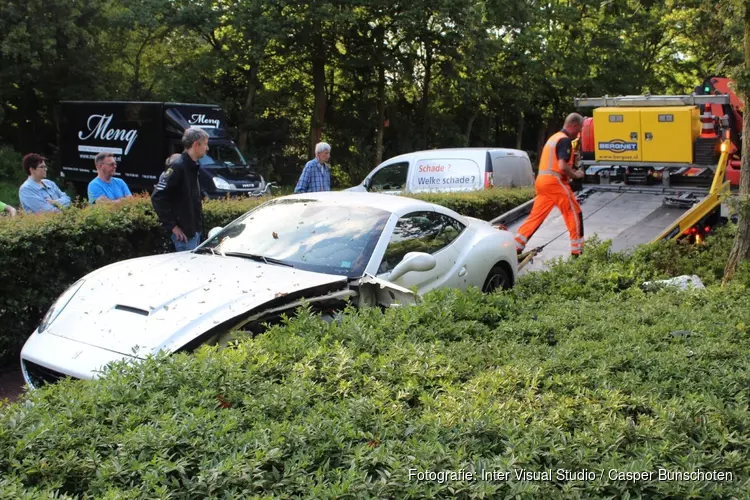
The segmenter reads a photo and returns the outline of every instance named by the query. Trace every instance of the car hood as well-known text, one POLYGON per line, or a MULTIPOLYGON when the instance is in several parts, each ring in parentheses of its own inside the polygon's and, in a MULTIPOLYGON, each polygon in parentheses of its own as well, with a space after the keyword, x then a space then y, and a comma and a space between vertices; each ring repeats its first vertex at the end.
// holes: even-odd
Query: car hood
POLYGON ((313 294, 317 296, 347 287, 348 277, 317 273, 235 257, 183 252, 129 260, 108 266, 88 275, 80 289, 43 334, 48 333, 123 354, 141 357, 161 350, 174 351, 204 333, 249 312, 313 294))

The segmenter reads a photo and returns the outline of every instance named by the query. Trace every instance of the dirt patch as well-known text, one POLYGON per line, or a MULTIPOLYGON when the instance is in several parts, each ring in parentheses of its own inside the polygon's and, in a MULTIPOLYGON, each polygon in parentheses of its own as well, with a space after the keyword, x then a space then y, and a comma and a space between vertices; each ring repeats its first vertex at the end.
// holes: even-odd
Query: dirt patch
POLYGON ((7 398, 11 402, 16 401, 20 395, 22 395, 24 391, 24 380, 19 367, 7 367, 0 370, 0 402, 7 398))

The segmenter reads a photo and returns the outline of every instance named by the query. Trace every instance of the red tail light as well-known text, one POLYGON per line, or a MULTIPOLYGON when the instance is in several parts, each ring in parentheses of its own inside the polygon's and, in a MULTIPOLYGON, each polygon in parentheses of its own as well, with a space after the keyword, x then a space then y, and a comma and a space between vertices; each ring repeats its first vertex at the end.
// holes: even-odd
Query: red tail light
POLYGON ((484 187, 487 189, 492 187, 492 175, 490 172, 486 172, 485 174, 484 187))

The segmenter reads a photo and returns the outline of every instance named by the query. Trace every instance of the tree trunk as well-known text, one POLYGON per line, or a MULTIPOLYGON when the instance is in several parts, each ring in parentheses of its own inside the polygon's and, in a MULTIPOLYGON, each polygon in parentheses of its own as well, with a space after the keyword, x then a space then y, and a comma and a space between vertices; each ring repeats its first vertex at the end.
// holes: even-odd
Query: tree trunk
MULTIPOLYGON (((309 157, 314 156, 315 146, 321 140, 322 132, 325 122, 326 98, 326 90, 325 59, 321 57, 316 56, 313 60, 314 107, 310 127, 310 146, 309 157)), ((323 54, 323 47, 318 47, 315 54, 323 54)))
POLYGON ((428 41, 425 45, 425 72, 421 107, 422 107, 422 149, 427 149, 429 129, 429 94, 431 81, 432 59, 432 49, 431 45, 428 41))
MULTIPOLYGON (((750 114, 748 106, 750 102, 750 96, 743 95, 745 110, 743 121, 742 161, 741 166, 739 198, 740 199, 739 208, 738 231, 725 268, 723 282, 725 284, 734 277, 740 261, 750 259, 750 204, 748 199, 750 194, 750 114)), ((744 56, 745 70, 750 69, 750 5, 746 5, 744 17, 744 56)), ((742 82, 741 88, 748 89, 747 82, 742 82)))
POLYGON ((521 149, 524 127, 525 120, 523 111, 520 111, 519 115, 519 119, 517 127, 516 144, 516 149, 521 149))
POLYGON ((470 136, 472 131, 473 125, 479 113, 479 108, 477 107, 470 117, 466 126, 464 137, 464 146, 469 148, 470 142, 470 136))
POLYGON ((541 157, 541 153, 547 138, 547 126, 544 122, 540 122, 537 137, 537 162, 541 157))
POLYGON ((238 147, 243 153, 247 153, 247 145, 252 119, 254 100, 258 86, 257 76, 259 63, 255 63, 251 68, 248 78, 248 85, 246 97, 242 111, 242 120, 240 121, 239 128, 238 147))
POLYGON ((378 123, 376 141, 376 147, 375 166, 379 165, 382 161, 384 150, 383 144, 385 121, 385 111, 386 107, 385 98, 385 68, 384 64, 380 64, 378 71, 378 123))

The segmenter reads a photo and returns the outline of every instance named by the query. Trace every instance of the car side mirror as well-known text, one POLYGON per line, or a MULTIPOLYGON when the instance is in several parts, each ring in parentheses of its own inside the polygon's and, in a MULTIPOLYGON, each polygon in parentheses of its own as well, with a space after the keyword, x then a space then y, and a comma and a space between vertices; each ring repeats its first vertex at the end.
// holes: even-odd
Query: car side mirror
POLYGON ((369 191, 372 185, 372 181, 371 178, 365 178, 362 184, 363 184, 364 188, 369 191))
POLYGON ((429 271, 435 268, 437 264, 437 262, 434 256, 430 254, 422 252, 409 252, 404 257, 395 267, 388 276, 388 281, 393 281, 412 271, 422 272, 429 271))
POLYGON ((207 239, 211 239, 223 229, 222 227, 215 227, 211 229, 208 234, 207 239))

